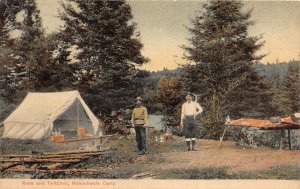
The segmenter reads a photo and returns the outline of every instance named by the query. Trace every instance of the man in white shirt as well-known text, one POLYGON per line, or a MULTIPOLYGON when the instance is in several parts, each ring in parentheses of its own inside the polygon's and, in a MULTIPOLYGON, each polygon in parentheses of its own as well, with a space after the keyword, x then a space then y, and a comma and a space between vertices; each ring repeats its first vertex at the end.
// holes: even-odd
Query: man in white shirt
POLYGON ((188 151, 190 151, 190 145, 192 141, 192 150, 195 151, 196 137, 197 131, 197 127, 196 116, 202 113, 203 112, 203 108, 196 102, 193 101, 193 99, 192 94, 188 93, 186 96, 186 98, 187 102, 186 102, 182 105, 181 118, 181 122, 180 124, 183 129, 185 137, 185 141, 187 142, 188 151))

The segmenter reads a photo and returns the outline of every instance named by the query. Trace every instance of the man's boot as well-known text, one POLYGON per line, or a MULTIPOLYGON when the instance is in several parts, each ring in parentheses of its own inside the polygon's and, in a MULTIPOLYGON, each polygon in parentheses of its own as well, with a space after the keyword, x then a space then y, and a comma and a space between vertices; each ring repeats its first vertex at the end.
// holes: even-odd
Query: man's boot
POLYGON ((192 151, 196 151, 195 148, 196 141, 194 140, 192 140, 192 151))
POLYGON ((190 141, 187 141, 187 148, 188 146, 187 151, 190 151, 190 141))

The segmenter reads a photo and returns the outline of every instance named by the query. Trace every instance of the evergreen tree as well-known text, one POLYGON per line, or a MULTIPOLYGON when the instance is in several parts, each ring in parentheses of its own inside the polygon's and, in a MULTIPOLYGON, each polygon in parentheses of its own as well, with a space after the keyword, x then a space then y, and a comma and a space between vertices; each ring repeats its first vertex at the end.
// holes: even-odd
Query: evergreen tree
POLYGON ((20 36, 16 42, 16 54, 14 71, 18 77, 18 90, 53 91, 62 90, 62 89, 70 86, 70 78, 72 75, 72 71, 66 62, 61 62, 60 52, 57 44, 56 35, 45 36, 42 26, 42 21, 40 17, 40 12, 36 4, 35 0, 24 0, 18 4, 19 9, 23 14, 23 18, 16 24, 16 29, 20 31, 20 36), (58 56, 53 56, 58 53, 58 56))
POLYGON ((69 48, 75 48, 79 51, 76 57, 78 60, 76 74, 77 80, 76 84, 78 88, 84 95, 84 97, 96 112, 107 112, 125 107, 131 104, 132 100, 135 96, 135 88, 131 81, 132 77, 136 71, 136 67, 148 61, 140 53, 142 46, 138 39, 134 38, 134 32, 136 28, 136 23, 131 23, 132 15, 130 6, 124 1, 92 0, 88 1, 82 0, 68 0, 68 3, 61 3, 64 10, 60 15, 65 24, 61 32, 61 36, 69 48))
POLYGON ((300 103, 300 91, 299 70, 299 63, 298 66, 292 66, 290 67, 288 72, 288 76, 285 83, 284 84, 284 90, 288 91, 287 92, 287 95, 289 99, 288 105, 289 104, 291 110, 289 113, 293 114, 294 113, 298 111, 299 111, 300 103))
POLYGON ((43 30, 39 11, 34 0, 13 0, 9 1, 0 1, 0 7, 1 11, 0 16, 0 48, 4 48, 1 51, 1 60, 3 61, 1 65, 1 85, 4 89, 0 94, 10 100, 15 100, 19 95, 22 99, 22 94, 28 90, 33 90, 38 91, 43 90, 50 91, 48 90, 56 91, 69 86, 71 82, 70 79, 73 74, 69 64, 62 63, 59 49, 57 50, 58 43, 57 45, 56 35, 45 36, 43 30), (17 30, 19 34, 13 39, 10 38, 10 33, 17 30), (19 12, 21 17, 17 20, 16 16, 19 12), (58 56, 53 56, 58 53, 58 56))
POLYGON ((158 81, 157 81, 150 77, 150 72, 145 70, 138 70, 134 76, 132 81, 135 89, 135 92, 136 96, 142 96, 143 100, 143 104, 147 107, 148 113, 153 113, 159 111, 157 103, 158 93, 157 95, 158 87, 158 81))
POLYGON ((21 6, 23 2, 24 3, 25 0, 0 0, 0 47, 5 48, 11 48, 13 44, 14 40, 10 37, 10 32, 11 32, 16 29, 18 24, 17 25, 16 16, 21 10, 21 6))
POLYGON ((17 85, 17 73, 15 72, 16 64, 14 63, 15 53, 15 40, 10 37, 10 33, 15 30, 17 25, 16 18, 17 13, 20 11, 20 4, 24 1, 22 0, 19 1, 15 0, 6 1, 8 0, 0 0, 0 68, 0 82, 1 90, 0 94, 7 100, 12 100, 16 97, 17 85))
POLYGON ((40 47, 42 38, 43 38, 43 33, 41 19, 39 15, 39 11, 34 0, 25 0, 20 6, 23 13, 23 18, 18 24, 17 28, 21 33, 16 46, 18 58, 17 61, 17 66, 15 70, 20 77, 20 83, 21 81, 20 87, 27 88, 34 88, 36 81, 35 73, 36 69, 39 65, 38 63, 45 58, 46 60, 50 56, 42 57, 46 54, 42 53, 41 55, 40 47))
POLYGON ((8 26, 9 28, 8 11, 8 6, 6 1, 2 0, 0 2, 0 46, 1 48, 5 48, 9 46, 10 46, 10 42, 12 41, 9 36, 9 31, 8 26))
POLYGON ((299 66, 290 66, 287 77, 278 88, 276 88, 272 102, 272 104, 277 114, 277 115, 284 116, 289 116, 294 113, 299 111, 300 103, 300 95, 299 74, 299 66))
POLYGON ((204 6, 204 11, 192 20, 193 27, 188 29, 193 36, 189 39, 190 45, 182 47, 186 50, 185 58, 194 63, 185 66, 183 76, 186 90, 202 94, 201 99, 206 111, 204 119, 211 120, 206 122, 208 136, 214 138, 219 138, 224 121, 226 116, 229 115, 234 118, 248 116, 254 116, 258 117, 264 115, 261 113, 257 113, 257 108, 264 109, 266 105, 259 99, 268 98, 267 94, 261 87, 268 89, 256 72, 253 65, 259 61, 263 56, 257 56, 256 53, 262 46, 264 42, 260 42, 260 37, 253 37, 248 35, 248 29, 253 23, 250 19, 251 11, 242 12, 242 8, 243 4, 239 1, 212 1, 204 6))

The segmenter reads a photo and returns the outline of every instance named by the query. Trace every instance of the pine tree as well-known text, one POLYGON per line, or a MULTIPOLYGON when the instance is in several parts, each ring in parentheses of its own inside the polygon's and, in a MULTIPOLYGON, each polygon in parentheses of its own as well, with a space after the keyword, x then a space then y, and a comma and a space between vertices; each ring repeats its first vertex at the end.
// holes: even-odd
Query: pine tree
POLYGON ((289 116, 294 113, 299 111, 300 103, 300 95, 299 74, 299 66, 290 66, 288 72, 287 78, 283 81, 281 86, 278 86, 278 88, 276 88, 272 103, 277 114, 281 116, 289 116))
POLYGON ((18 58, 17 61, 16 73, 20 76, 20 87, 27 88, 34 88, 35 82, 36 84, 35 72, 38 65, 37 62, 44 58, 48 60, 48 56, 44 57, 44 53, 41 54, 41 51, 39 51, 41 39, 43 38, 43 33, 41 19, 39 15, 39 11, 34 0, 24 0, 20 7, 24 14, 23 17, 19 23, 17 28, 21 33, 16 46, 18 58))
POLYGON ((21 0, 20 1, 14 0, 6 1, 8 0, 1 0, 0 3, 0 84, 2 89, 0 93, 2 97, 3 97, 7 100, 12 100, 16 97, 17 85, 17 74, 15 71, 16 66, 14 62, 15 54, 15 40, 10 37, 10 33, 15 30, 17 25, 16 18, 17 13, 20 12, 20 3, 24 2, 21 0))
POLYGON ((288 75, 287 79, 284 85, 284 90, 288 91, 287 92, 287 95, 289 99, 289 103, 291 110, 291 114, 296 112, 299 111, 300 103, 300 87, 299 82, 300 84, 299 77, 299 63, 298 66, 292 66, 289 68, 288 75))
POLYGON ((18 8, 23 14, 23 18, 17 23, 15 28, 20 31, 21 34, 16 42, 16 54, 14 71, 18 77, 17 78, 18 90, 53 91, 62 90, 62 89, 70 86, 70 78, 72 75, 72 71, 66 62, 62 63, 59 58, 60 53, 55 35, 45 36, 39 9, 37 7, 35 0, 23 0, 18 4, 18 8), (55 55, 57 50, 59 55, 55 57, 55 55))
POLYGON ((89 1, 81 0, 68 0, 68 3, 61 3, 64 10, 61 14, 61 19, 66 23, 60 33, 65 43, 71 48, 76 48, 79 52, 76 57, 78 59, 76 75, 77 79, 77 87, 84 95, 89 104, 94 104, 94 111, 99 112, 107 112, 128 106, 134 98, 135 92, 134 86, 131 81, 132 77, 136 71, 136 67, 148 61, 140 53, 142 46, 138 39, 134 38, 134 32, 136 28, 136 24, 130 22, 132 18, 131 7, 124 1, 92 0, 89 1))
POLYGON ((0 47, 3 48, 10 46, 11 44, 10 45, 11 40, 9 36, 9 31, 8 26, 9 28, 8 17, 8 6, 6 1, 2 0, 0 2, 0 47))
POLYGON ((16 18, 17 14, 22 10, 21 6, 24 2, 26 0, 0 0, 0 47, 7 48, 11 47, 12 46, 14 41, 10 36, 10 32, 11 32, 16 29, 18 24, 17 23, 16 18))
POLYGON ((261 77, 258 76, 253 65, 259 61, 263 56, 256 55, 257 50, 261 48, 263 44, 260 37, 253 37, 248 35, 248 29, 253 23, 250 19, 251 11, 242 12, 242 8, 243 4, 239 1, 212 1, 204 6, 204 11, 192 20, 193 27, 188 29, 192 36, 189 40, 190 46, 183 47, 186 51, 185 58, 194 63, 185 66, 183 76, 186 90, 201 94, 202 103, 207 106, 214 105, 215 111, 209 107, 205 108, 204 119, 209 118, 210 120, 207 126, 212 138, 219 138, 221 129, 225 116, 229 115, 234 118, 245 116, 249 116, 249 111, 253 115, 260 116, 264 116, 255 112, 260 105, 264 108, 265 104, 257 99, 261 99, 261 95, 267 98, 266 93, 259 93, 262 91, 261 87, 268 88, 263 82, 261 77))
POLYGON ((1 95, 11 100, 15 100, 18 95, 22 98, 23 91, 32 90, 38 91, 43 90, 48 90, 56 91, 70 86, 72 81, 70 79, 73 74, 70 65, 61 61, 61 52, 57 45, 56 35, 45 36, 42 27, 42 21, 40 17, 40 13, 37 7, 35 0, 13 0, 9 1, 1 1, 0 5, 1 11, 0 15, 1 19, 0 24, 0 44, 3 49, 2 51, 2 60, 6 62, 1 65, 1 84, 5 88, 1 95), (17 30, 20 35, 14 36, 15 38, 11 39, 9 33, 17 30), (21 17, 16 19, 18 12, 21 17), (58 56, 53 56, 58 53, 58 56))

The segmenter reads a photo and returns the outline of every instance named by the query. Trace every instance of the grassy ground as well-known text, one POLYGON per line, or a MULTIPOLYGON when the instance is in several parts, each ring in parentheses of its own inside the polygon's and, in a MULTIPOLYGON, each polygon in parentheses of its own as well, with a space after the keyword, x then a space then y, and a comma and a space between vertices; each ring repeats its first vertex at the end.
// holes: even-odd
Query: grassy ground
POLYGON ((300 169, 299 165, 294 166, 288 165, 286 166, 281 166, 272 168, 268 170, 257 171, 253 172, 243 172, 241 173, 237 172, 233 172, 230 168, 226 167, 217 168, 209 167, 211 168, 193 169, 186 169, 188 170, 177 169, 171 170, 156 177, 158 179, 265 179, 288 180, 300 180, 300 175, 299 171, 300 169))
MULTIPOLYGON (((115 179, 129 179, 141 174, 146 175, 138 178, 169 179, 273 179, 296 180, 300 179, 300 151, 295 150, 291 151, 287 150, 283 151, 261 148, 246 148, 241 146, 237 146, 230 142, 224 142, 221 148, 218 148, 219 142, 210 140, 201 140, 197 141, 197 152, 187 152, 183 137, 175 137, 175 141, 163 142, 156 142, 153 135, 149 135, 149 154, 143 155, 137 155, 137 149, 134 135, 126 136, 121 136, 109 140, 104 147, 110 147, 111 150, 104 155, 95 158, 91 158, 82 162, 73 165, 69 168, 92 169, 106 170, 101 173, 93 174, 67 174, 61 173, 41 174, 33 174, 1 173, 0 178, 35 178, 42 179, 53 178, 51 179, 76 178, 115 179)), ((48 141, 47 143, 30 141, 20 142, 13 140, 3 140, 2 143, 4 150, 13 154, 26 154, 30 152, 29 148, 41 151, 65 150, 66 146, 62 146, 60 150, 58 145, 52 145, 48 141)))

